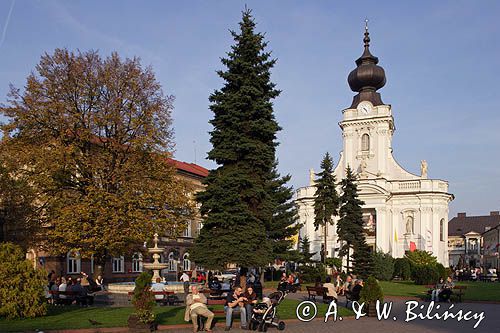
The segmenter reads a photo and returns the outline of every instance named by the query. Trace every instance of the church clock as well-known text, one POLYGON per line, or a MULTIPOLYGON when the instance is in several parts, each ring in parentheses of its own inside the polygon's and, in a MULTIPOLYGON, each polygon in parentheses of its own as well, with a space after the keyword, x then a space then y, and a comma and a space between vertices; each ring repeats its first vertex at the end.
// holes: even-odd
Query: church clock
POLYGON ((372 104, 368 101, 363 101, 359 103, 357 107, 358 113, 362 115, 367 115, 371 113, 373 108, 372 104))

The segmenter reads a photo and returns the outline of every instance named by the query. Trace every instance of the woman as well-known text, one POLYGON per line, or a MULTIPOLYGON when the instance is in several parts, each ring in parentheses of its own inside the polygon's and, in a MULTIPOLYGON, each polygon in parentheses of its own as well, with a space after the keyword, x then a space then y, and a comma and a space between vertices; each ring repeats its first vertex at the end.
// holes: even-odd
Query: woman
POLYGON ((252 311, 255 304, 257 304, 258 300, 256 293, 255 294, 254 290, 252 285, 248 286, 246 291, 244 294, 245 299, 246 297, 245 306, 247 317, 247 324, 251 322, 250 321, 252 316, 252 311))
POLYGON ((95 282, 97 286, 100 290, 104 290, 104 286, 103 283, 104 283, 103 279, 101 275, 99 275, 95 280, 95 282))
POLYGON ((444 286, 444 280, 441 276, 438 283, 436 283, 435 287, 432 291, 431 296, 431 301, 438 301, 439 294, 442 290, 444 286))

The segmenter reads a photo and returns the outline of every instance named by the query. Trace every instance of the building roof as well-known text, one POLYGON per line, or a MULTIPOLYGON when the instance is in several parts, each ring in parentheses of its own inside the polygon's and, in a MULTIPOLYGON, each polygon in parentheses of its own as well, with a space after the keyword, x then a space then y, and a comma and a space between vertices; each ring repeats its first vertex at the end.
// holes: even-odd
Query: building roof
POLYGON ((184 172, 204 178, 208 176, 209 171, 205 168, 199 165, 192 163, 188 163, 169 158, 167 161, 170 164, 174 165, 177 169, 179 171, 184 172))
POLYGON ((482 216, 468 216, 464 213, 460 213, 455 217, 450 220, 448 226, 448 236, 461 236, 468 233, 472 231, 481 234, 489 229, 497 227, 500 223, 500 214, 497 212, 491 212, 490 215, 482 216))

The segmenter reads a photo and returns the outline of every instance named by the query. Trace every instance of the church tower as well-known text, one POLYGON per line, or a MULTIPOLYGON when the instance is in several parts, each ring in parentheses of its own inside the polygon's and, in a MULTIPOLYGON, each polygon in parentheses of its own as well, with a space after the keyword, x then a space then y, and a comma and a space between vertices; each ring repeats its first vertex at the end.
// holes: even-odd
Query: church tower
MULTIPOLYGON (((428 178, 427 164, 425 160, 421 161, 420 175, 410 173, 397 163, 393 156, 392 141, 395 128, 391 105, 383 103, 379 90, 386 84, 386 77, 384 69, 378 65, 379 59, 370 52, 370 35, 366 24, 363 38, 364 48, 362 55, 355 62, 357 67, 348 74, 348 84, 352 91, 356 93, 350 106, 342 111, 343 116, 339 124, 342 131, 343 149, 334 173, 339 181, 345 177, 345 171, 348 166, 357 174, 359 198, 364 202, 363 213, 365 236, 367 243, 375 250, 390 254, 394 257, 402 257, 406 251, 417 249, 432 252, 445 267, 448 263, 447 230, 448 206, 453 197, 448 191, 448 183, 444 180, 428 178)), ((296 203, 298 207, 299 221, 304 225, 300 232, 300 237, 308 236, 312 246, 311 252, 319 252, 323 241, 322 231, 314 229, 314 203, 315 191, 313 174, 310 178, 309 185, 298 189, 296 193, 296 203)), ((335 223, 327 233, 327 249, 329 257, 337 256, 342 241, 337 236, 335 223)))
POLYGON ((359 178, 379 177, 388 173, 387 157, 392 155, 391 141, 395 129, 391 106, 383 103, 380 94, 376 91, 385 85, 386 78, 384 69, 378 65, 379 59, 370 53, 370 40, 368 28, 366 24, 364 36, 364 52, 356 61, 357 67, 348 75, 348 82, 352 91, 357 92, 353 99, 351 106, 343 111, 343 120, 339 123, 343 136, 343 147, 342 170, 346 169, 348 165, 359 174, 359 178))

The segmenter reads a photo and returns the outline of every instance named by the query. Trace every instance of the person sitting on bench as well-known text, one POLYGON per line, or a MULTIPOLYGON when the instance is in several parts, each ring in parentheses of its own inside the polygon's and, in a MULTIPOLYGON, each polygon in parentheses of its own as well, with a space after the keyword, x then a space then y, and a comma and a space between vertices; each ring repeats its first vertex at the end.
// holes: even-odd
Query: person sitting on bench
POLYGON ((431 301, 438 301, 438 297, 444 286, 444 280, 441 276, 438 283, 436 283, 435 287, 432 291, 431 296, 431 301))
MULTIPOLYGON (((165 284, 161 282, 161 278, 157 276, 156 281, 156 282, 152 284, 151 289, 151 291, 156 292, 160 292, 165 290, 165 284)), ((165 299, 165 295, 153 295, 155 296, 155 300, 160 300, 160 301, 165 299)))
POLYGON ((214 317, 214 313, 208 309, 206 305, 207 299, 204 294, 200 293, 197 286, 193 285, 191 288, 191 294, 188 294, 186 298, 185 321, 191 320, 193 324, 193 332, 197 333, 198 329, 198 316, 202 316, 207 318, 207 321, 205 325, 205 331, 211 332, 212 321, 214 317))
POLYGON ((223 307, 226 312, 226 326, 224 330, 229 331, 231 327, 232 317, 233 311, 239 309, 240 313, 241 325, 242 329, 246 329, 247 323, 247 319, 246 310, 244 304, 247 300, 242 294, 242 287, 236 287, 233 293, 229 293, 226 300, 226 305, 223 307))
POLYGON ((454 284, 451 277, 448 277, 446 282, 443 287, 442 291, 439 294, 439 301, 445 302, 449 302, 452 292, 452 290, 454 286, 454 284))
POLYGON ((324 285, 323 283, 323 287, 328 289, 327 293, 326 294, 325 300, 330 302, 330 301, 334 300, 333 301, 337 302, 337 294, 335 289, 336 289, 333 283, 331 283, 331 277, 329 276, 327 276, 324 285))

